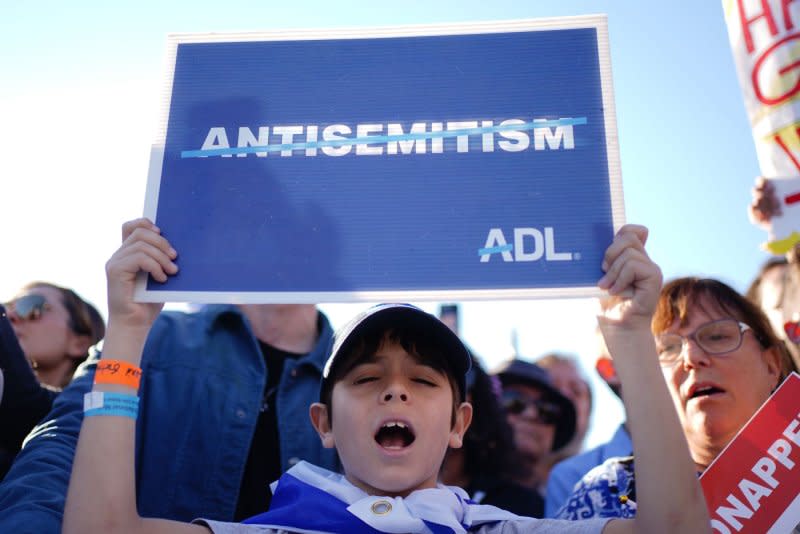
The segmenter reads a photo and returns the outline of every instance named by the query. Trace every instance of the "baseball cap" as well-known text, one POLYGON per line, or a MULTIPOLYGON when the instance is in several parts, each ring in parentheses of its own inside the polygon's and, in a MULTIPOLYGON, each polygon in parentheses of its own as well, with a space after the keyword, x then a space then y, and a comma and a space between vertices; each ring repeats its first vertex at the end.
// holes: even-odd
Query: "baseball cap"
POLYGON ((572 401, 561 393, 551 382, 548 372, 543 368, 533 363, 519 359, 513 359, 504 363, 493 373, 499 377, 503 386, 515 384, 529 385, 543 392, 545 398, 559 405, 562 414, 555 422, 556 429, 552 451, 559 450, 569 442, 575 434, 576 424, 576 412, 572 401))
POLYGON ((351 349, 367 332, 386 331, 396 328, 410 328, 430 343, 440 346, 453 372, 453 378, 459 389, 461 400, 464 400, 466 392, 466 376, 471 366, 470 353, 458 336, 436 317, 413 305, 400 303, 379 304, 362 312, 336 332, 331 353, 323 370, 320 399, 324 400, 325 394, 333 388, 333 378, 336 369, 343 359, 342 354, 348 354, 351 349))

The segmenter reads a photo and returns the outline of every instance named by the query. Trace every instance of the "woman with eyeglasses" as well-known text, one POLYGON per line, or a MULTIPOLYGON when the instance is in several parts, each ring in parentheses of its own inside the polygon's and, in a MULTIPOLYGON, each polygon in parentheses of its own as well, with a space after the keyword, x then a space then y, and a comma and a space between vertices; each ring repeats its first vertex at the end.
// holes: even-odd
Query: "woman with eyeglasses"
POLYGON ((89 349, 103 338, 105 331, 104 321, 97 310, 71 290, 45 282, 34 282, 24 286, 17 296, 0 308, 0 368, 3 374, 4 390, 0 402, 0 480, 5 475, 24 438, 50 410, 54 399, 63 387, 68 384, 78 365, 87 358, 89 349))
MULTIPOLYGON (((724 283, 713 279, 678 278, 663 287, 652 323, 659 362, 698 473, 702 473, 735 436, 790 372, 796 370, 784 345, 771 328, 769 320, 761 309, 724 283)), ((633 458, 610 460, 589 472, 575 487, 573 494, 556 517, 574 519, 590 517, 630 517, 636 514, 633 458)))

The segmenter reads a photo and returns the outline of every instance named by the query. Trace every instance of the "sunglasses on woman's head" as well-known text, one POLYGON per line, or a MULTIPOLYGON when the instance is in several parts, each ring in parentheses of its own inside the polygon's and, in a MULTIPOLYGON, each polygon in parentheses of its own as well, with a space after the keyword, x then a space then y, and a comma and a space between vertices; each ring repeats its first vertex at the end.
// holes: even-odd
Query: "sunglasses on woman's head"
POLYGON ((526 411, 530 405, 536 409, 537 415, 536 420, 543 424, 555 424, 562 414, 560 405, 543 398, 535 399, 514 391, 504 391, 502 395, 502 404, 507 414, 519 415, 526 411))
POLYGON ((15 314, 19 319, 26 320, 37 320, 49 307, 47 300, 44 296, 36 294, 29 294, 17 298, 6 304, 7 309, 15 314))

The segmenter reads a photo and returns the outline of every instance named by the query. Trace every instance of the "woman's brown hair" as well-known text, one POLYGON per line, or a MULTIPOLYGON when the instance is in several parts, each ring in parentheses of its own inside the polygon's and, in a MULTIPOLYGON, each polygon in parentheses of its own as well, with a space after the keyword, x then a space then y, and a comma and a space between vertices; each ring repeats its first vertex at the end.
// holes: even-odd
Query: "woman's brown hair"
POLYGON ((25 292, 38 287, 45 287, 50 288, 59 292, 61 296, 61 300, 67 311, 70 319, 69 325, 71 330, 76 334, 86 336, 91 340, 91 345, 94 345, 104 338, 105 332, 105 324, 103 318, 94 306, 81 298, 76 292, 68 288, 63 287, 47 282, 36 281, 27 284, 21 289, 25 292))
POLYGON ((704 306, 711 305, 718 311, 728 315, 750 326, 756 338, 764 349, 773 348, 779 351, 781 367, 781 380, 791 372, 797 370, 783 342, 773 330, 767 317, 761 309, 728 285, 715 279, 692 277, 682 277, 666 283, 662 289, 651 325, 653 333, 657 335, 665 331, 677 320, 679 325, 684 326, 689 322, 691 310, 697 309, 704 310, 704 306))

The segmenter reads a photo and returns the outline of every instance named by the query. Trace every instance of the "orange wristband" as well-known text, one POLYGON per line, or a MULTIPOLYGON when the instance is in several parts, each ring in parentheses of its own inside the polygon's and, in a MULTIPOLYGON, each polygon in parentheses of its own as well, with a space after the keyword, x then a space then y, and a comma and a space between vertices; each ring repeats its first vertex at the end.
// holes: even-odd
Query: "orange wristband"
POLYGON ((109 359, 101 359, 96 367, 94 378, 94 384, 115 384, 129 387, 138 391, 141 375, 141 368, 124 361, 109 359))

